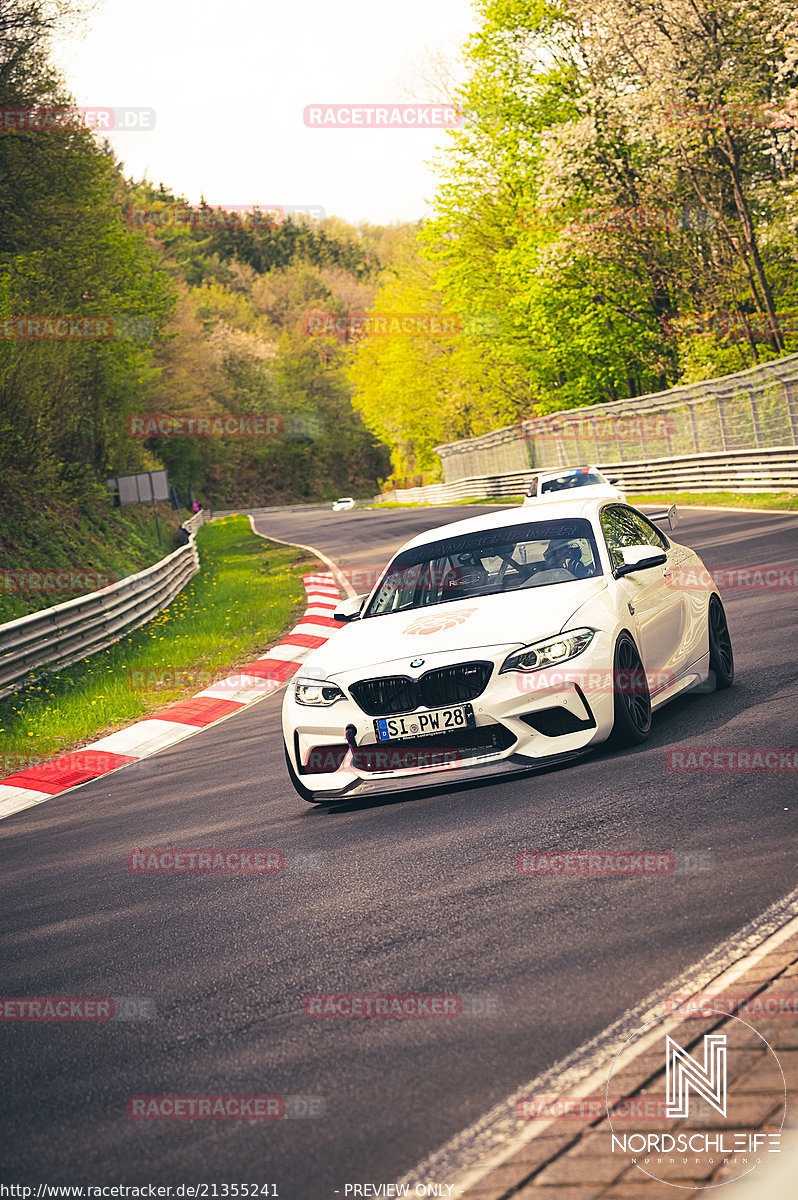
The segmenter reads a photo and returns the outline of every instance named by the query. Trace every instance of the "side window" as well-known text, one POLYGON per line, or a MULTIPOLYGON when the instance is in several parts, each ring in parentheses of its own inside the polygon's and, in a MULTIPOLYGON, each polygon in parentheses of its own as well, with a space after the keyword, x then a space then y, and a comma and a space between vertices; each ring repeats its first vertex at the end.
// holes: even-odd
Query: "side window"
POLYGON ((626 510, 631 520, 639 531, 637 544, 643 544, 650 545, 663 550, 669 549, 669 543, 666 537, 649 521, 643 516, 630 510, 626 510))
POLYGON ((613 562, 619 562, 619 557, 614 553, 624 547, 639 545, 650 545, 666 551, 669 546, 668 541, 655 527, 639 514, 630 509, 620 505, 612 505, 602 510, 601 523, 606 542, 613 562))

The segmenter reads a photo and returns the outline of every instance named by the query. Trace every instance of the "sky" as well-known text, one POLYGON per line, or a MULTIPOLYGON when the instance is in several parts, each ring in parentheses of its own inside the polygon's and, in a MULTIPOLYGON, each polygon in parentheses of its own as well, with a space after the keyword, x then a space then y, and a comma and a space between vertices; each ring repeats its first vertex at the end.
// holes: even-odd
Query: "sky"
POLYGON ((306 105, 405 104, 410 100, 441 100, 419 79, 419 70, 431 51, 453 57, 476 24, 470 0, 402 0, 402 4, 331 0, 296 0, 292 3, 251 0, 101 0, 85 17, 80 32, 57 37, 52 49, 79 106, 155 109, 152 130, 116 130, 109 138, 128 175, 160 183, 195 205, 203 197, 210 204, 314 207, 353 222, 415 221, 429 213, 436 180, 430 162, 449 135, 433 128, 310 128, 303 122, 306 105))

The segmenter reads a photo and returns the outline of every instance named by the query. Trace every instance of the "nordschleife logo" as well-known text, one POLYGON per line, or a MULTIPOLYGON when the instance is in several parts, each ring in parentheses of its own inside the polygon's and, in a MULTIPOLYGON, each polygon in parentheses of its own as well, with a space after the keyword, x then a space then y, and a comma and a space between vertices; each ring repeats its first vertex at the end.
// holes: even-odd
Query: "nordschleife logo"
POLYGON ((681 1190, 700 1190, 720 1186, 750 1174, 771 1155, 780 1152, 781 1131, 786 1117, 786 1086, 780 1062, 769 1043, 754 1027, 735 1015, 708 1016, 696 1030, 687 1010, 665 1008, 630 1035, 616 1056, 608 1077, 605 1098, 611 1155, 623 1156, 647 1177, 681 1190), (750 1120, 751 1087, 773 1092, 773 1112, 765 1123, 750 1120), (639 1085, 622 1087, 621 1080, 640 1079, 639 1085), (651 1114, 658 1115, 653 1127, 651 1114), (657 1027, 665 1026, 658 1037, 657 1027))
POLYGON ((722 1116, 726 1117, 726 1034, 711 1034, 703 1036, 703 1065, 698 1063, 695 1058, 670 1036, 666 1036, 667 1057, 666 1062, 666 1115, 668 1119, 689 1117, 689 1092, 691 1088, 722 1116))

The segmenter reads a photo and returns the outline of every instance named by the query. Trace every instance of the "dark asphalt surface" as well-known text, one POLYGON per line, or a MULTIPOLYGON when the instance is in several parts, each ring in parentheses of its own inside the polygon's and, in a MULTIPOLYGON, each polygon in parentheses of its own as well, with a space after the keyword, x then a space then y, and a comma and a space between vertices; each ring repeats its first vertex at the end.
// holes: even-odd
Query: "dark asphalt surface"
MULTIPOLYGON (((679 699, 656 716, 651 741, 631 752, 599 752, 558 771, 458 791, 316 809, 296 798, 283 771, 278 695, 142 763, 0 822, 1 995, 150 996, 157 1012, 152 1020, 103 1024, 2 1022, 1 1183, 89 1184, 274 1183, 282 1200, 326 1200, 350 1182, 390 1182, 489 1108, 692 963, 796 885, 796 804, 795 775, 672 774, 665 767, 665 750, 676 746, 794 747, 797 642, 795 591, 728 590, 725 599, 737 659, 737 683, 729 692, 679 699), (522 849, 711 850, 716 866, 708 873, 657 878, 551 880, 518 876, 514 864, 522 849), (129 1120, 125 1100, 134 1094, 307 1094, 325 1098, 325 1118, 275 1121, 129 1120), (447 1020, 314 1020, 304 1016, 302 999, 313 992, 374 992, 486 994, 500 1007, 498 1016, 447 1020), (126 870, 126 854, 137 846, 277 848, 287 856, 282 876, 133 875, 126 870)), ((485 510, 468 508, 273 515, 258 519, 261 531, 319 547, 346 568, 380 565, 395 546, 423 528, 485 510)), ((675 537, 699 550, 710 568, 798 563, 798 518, 792 516, 693 512, 685 514, 675 537)))

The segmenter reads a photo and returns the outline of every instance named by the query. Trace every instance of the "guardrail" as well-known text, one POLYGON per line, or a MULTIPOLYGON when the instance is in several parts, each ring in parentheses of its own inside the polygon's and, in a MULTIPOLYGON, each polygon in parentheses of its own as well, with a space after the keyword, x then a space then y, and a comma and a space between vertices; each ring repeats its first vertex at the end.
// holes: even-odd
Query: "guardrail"
POLYGON ((180 528, 184 530, 193 538, 200 526, 210 520, 210 510, 203 510, 196 513, 190 518, 183 522, 180 528))
POLYGON ((603 472, 621 478, 624 490, 632 493, 685 491, 696 492, 722 490, 746 493, 759 492, 798 492, 798 447, 790 446, 739 451, 732 453, 706 453, 675 458, 661 458, 639 463, 608 463, 601 466, 603 472))
POLYGON ((113 644, 129 632, 144 624, 169 604, 199 569, 199 558, 194 538, 198 528, 208 517, 204 510, 188 520, 182 527, 188 535, 188 542, 154 565, 105 588, 9 622, 0 626, 0 698, 35 680, 35 673, 42 668, 59 669, 70 665, 113 644))
POLYGON ((375 497, 373 502, 377 504, 395 502, 401 503, 438 504, 444 505, 456 500, 467 499, 495 498, 520 495, 525 492, 535 472, 529 470, 497 475, 488 475, 464 479, 451 483, 426 485, 407 489, 395 489, 375 497))
MULTIPOLYGON (((218 519, 234 515, 248 514, 255 515, 261 515, 274 513, 323 511, 331 511, 333 501, 300 504, 278 505, 262 507, 250 507, 245 505, 240 507, 227 510, 213 510, 211 519, 218 519)), ((371 501, 358 501, 358 504, 369 503, 371 501)))
MULTIPOLYGON (((785 492, 798 491, 798 446, 788 446, 654 459, 635 462, 597 463, 604 473, 620 478, 623 489, 631 493, 690 491, 785 492)), ((536 471, 524 470, 460 479, 455 482, 391 491, 374 498, 376 503, 448 504, 455 500, 508 497, 524 494, 536 471)))

